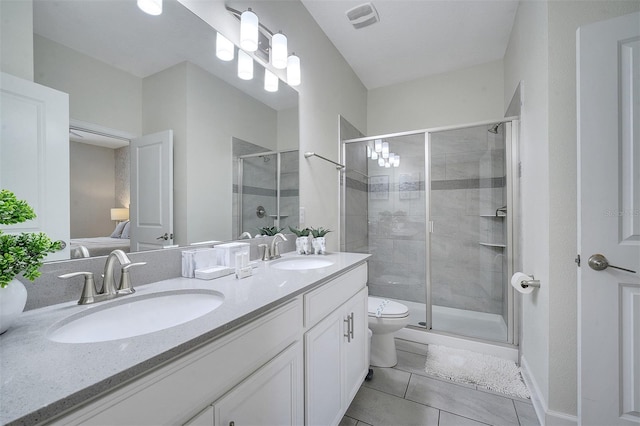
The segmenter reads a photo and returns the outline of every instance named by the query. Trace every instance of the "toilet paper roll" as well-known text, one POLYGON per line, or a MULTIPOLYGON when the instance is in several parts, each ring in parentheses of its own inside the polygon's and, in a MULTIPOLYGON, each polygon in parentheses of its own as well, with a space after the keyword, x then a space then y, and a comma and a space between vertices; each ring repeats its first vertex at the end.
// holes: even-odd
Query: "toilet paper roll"
POLYGON ((523 294, 530 294, 534 289, 533 287, 529 286, 525 288, 521 285, 521 281, 528 281, 534 278, 528 275, 521 272, 517 272, 512 275, 511 281, 511 285, 519 292, 523 294))

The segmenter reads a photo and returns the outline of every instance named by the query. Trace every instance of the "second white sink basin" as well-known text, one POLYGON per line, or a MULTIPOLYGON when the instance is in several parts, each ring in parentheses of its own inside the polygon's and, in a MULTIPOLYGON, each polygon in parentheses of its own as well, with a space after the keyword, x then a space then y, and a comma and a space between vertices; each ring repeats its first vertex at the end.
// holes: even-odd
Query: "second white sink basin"
POLYGON ((333 262, 329 260, 320 258, 313 258, 302 257, 298 258, 294 258, 286 259, 274 262, 271 266, 273 268, 285 270, 305 270, 321 268, 333 265, 333 262))
POLYGON ((119 299, 63 319, 49 329, 47 336, 50 340, 65 343, 85 343, 109 341, 137 336, 173 327, 188 322, 204 315, 218 308, 224 302, 224 296, 220 293, 208 290, 177 290, 157 293, 143 296, 119 299))

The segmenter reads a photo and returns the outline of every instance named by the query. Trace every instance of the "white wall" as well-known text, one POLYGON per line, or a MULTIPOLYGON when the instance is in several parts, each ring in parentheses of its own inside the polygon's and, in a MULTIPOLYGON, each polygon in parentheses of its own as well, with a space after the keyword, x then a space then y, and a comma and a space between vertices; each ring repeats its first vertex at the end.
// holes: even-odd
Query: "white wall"
POLYGON ((26 80, 33 81, 34 77, 33 36, 33 4, 31 0, 1 0, 0 5, 0 70, 26 80))
MULTIPOLYGON (((288 36, 289 48, 301 57, 302 83, 297 89, 299 93, 300 140, 300 205, 306 208, 306 226, 322 227, 337 230, 328 237, 328 250, 339 250, 339 175, 334 166, 317 158, 304 159, 303 153, 307 151, 313 151, 333 159, 339 159, 338 115, 342 115, 358 128, 366 129, 366 89, 346 62, 299 1, 234 1, 229 5, 241 11, 251 6, 267 27, 283 31, 288 36)), ((237 44, 239 37, 239 21, 225 10, 223 1, 205 2, 195 0, 179 0, 185 5, 237 44)), ((277 75, 283 75, 282 71, 277 71, 277 75)))
POLYGON ((520 5, 505 58, 505 106, 520 80, 524 81, 521 135, 523 221, 523 263, 525 271, 540 277, 542 284, 538 296, 523 299, 522 320, 523 324, 521 350, 541 398, 545 424, 574 420, 577 413, 577 310, 576 267, 573 261, 577 253, 576 170, 576 30, 581 25, 640 10, 638 1, 576 1, 548 2, 522 1, 520 5))
POLYGON ((375 89, 369 91, 367 101, 367 135, 374 135, 451 125, 499 119, 504 116, 503 96, 504 84, 502 59, 451 72, 429 76, 416 80, 375 89))
POLYGON ((69 94, 70 118, 137 135, 141 135, 142 87, 142 80, 132 75, 40 36, 34 34, 34 48, 35 82, 54 88, 69 94))

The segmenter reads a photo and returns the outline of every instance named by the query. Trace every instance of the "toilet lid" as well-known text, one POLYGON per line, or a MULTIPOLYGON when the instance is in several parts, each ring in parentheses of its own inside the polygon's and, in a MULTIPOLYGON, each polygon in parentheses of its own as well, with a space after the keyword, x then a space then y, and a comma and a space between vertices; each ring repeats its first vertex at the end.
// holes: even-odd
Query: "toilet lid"
POLYGON ((402 304, 388 299, 373 297, 368 297, 368 314, 373 317, 394 318, 406 317, 408 314, 408 308, 402 304))

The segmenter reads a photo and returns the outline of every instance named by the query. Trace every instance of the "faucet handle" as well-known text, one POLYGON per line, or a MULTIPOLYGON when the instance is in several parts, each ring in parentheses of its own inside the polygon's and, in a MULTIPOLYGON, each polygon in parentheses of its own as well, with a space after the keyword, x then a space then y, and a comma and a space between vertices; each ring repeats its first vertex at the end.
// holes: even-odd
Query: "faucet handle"
POLYGON ((146 262, 137 262, 135 263, 131 263, 124 265, 121 269, 121 276, 119 286, 117 292, 119 294, 131 294, 135 292, 135 290, 131 284, 131 281, 129 273, 129 269, 135 266, 139 266, 146 265, 146 262))
POLYGON ((78 276, 83 275, 84 277, 84 284, 83 288, 78 304, 81 305, 93 303, 96 301, 97 292, 95 287, 94 274, 91 272, 75 272, 58 276, 58 278, 63 279, 67 279, 78 276))
POLYGON ((267 244, 259 244, 258 247, 260 248, 264 248, 261 258, 262 261, 266 261, 270 260, 270 257, 269 248, 267 244))
POLYGON ((272 258, 276 259, 280 258, 279 245, 282 241, 278 241, 276 242, 275 242, 273 251, 272 256, 272 258))

